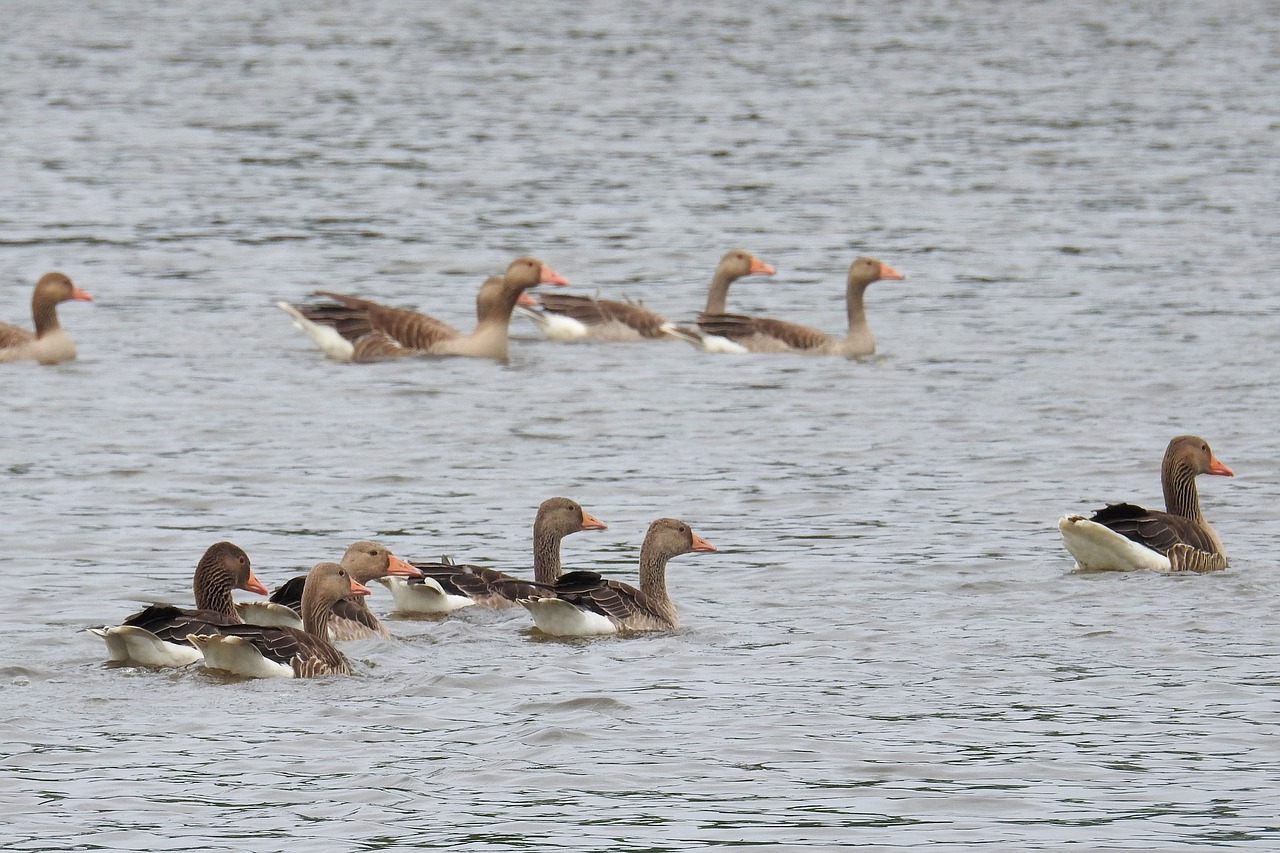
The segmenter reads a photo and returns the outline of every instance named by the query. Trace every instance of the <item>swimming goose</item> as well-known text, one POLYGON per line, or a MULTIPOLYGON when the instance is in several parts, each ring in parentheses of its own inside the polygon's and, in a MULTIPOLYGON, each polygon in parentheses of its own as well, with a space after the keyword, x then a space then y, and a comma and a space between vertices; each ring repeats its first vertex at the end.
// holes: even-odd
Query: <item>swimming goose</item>
POLYGON ((329 358, 349 362, 368 362, 417 354, 480 357, 506 361, 508 356, 508 330, 511 314, 522 292, 541 283, 567 285, 567 281, 544 263, 532 257, 521 257, 511 262, 503 276, 492 277, 483 283, 476 298, 477 324, 472 332, 464 334, 441 320, 419 312, 383 305, 373 301, 329 291, 316 291, 316 295, 329 297, 334 302, 300 306, 278 301, 277 306, 293 317, 295 326, 305 331, 329 358))
POLYGON ((0 362, 24 360, 34 360, 41 364, 55 364, 74 359, 77 354, 73 341, 61 326, 56 313, 57 304, 67 300, 92 301, 92 296, 74 285, 65 274, 50 271, 41 277, 34 287, 31 304, 35 332, 15 325, 0 322, 0 362))
POLYGON ((558 581, 535 596, 520 599, 519 603, 529 611, 538 629, 544 633, 556 636, 587 636, 613 634, 622 631, 664 630, 679 626, 677 612, 667 593, 664 569, 669 559, 689 552, 713 552, 717 548, 692 532, 687 523, 671 518, 660 518, 651 523, 641 547, 639 573, 640 589, 624 583, 605 579, 595 572, 577 571, 563 575, 558 581))
POLYGON ((735 314, 704 312, 698 319, 698 327, 704 334, 719 335, 730 339, 752 352, 779 352, 790 351, 853 357, 869 355, 875 352, 875 340, 867 324, 864 305, 864 294, 867 286, 880 279, 905 279, 903 274, 876 259, 864 256, 854 260, 847 275, 846 294, 848 329, 845 337, 837 337, 815 328, 783 320, 735 314))
POLYGON ((186 639, 203 653, 205 667, 245 677, 286 677, 299 678, 338 674, 349 675, 352 670, 346 658, 327 638, 334 603, 349 596, 368 595, 369 589, 356 581, 341 565, 334 563, 318 563, 307 576, 302 598, 303 630, 286 627, 246 625, 233 625, 216 628, 217 633, 190 633, 186 639))
POLYGON ((1134 569, 1208 571, 1224 569, 1228 563, 1219 537, 1201 515, 1195 478, 1200 474, 1233 476, 1233 471, 1217 459, 1203 438, 1183 434, 1170 440, 1161 467, 1161 479, 1166 511, 1160 512, 1125 503, 1108 505, 1088 519, 1078 515, 1063 517, 1058 524, 1065 546, 1083 570, 1130 570, 1134 569))
MULTIPOLYGON (((600 299, 580 294, 548 293, 541 296, 544 315, 562 318, 557 329, 562 339, 570 339, 581 328, 581 334, 576 336, 609 341, 636 341, 667 337, 678 337, 707 349, 712 345, 701 341, 701 335, 695 331, 676 326, 639 302, 600 299), (579 326, 575 327, 568 322, 576 322, 579 326)), ((773 275, 775 269, 743 249, 733 249, 723 255, 714 273, 708 293, 705 312, 724 313, 729 286, 740 277, 753 274, 773 275)), ((551 320, 545 329, 538 323, 548 338, 551 320)))
MULTIPOLYGON (((474 604, 497 608, 512 606, 519 599, 538 592, 538 587, 514 576, 486 567, 456 564, 447 559, 439 562, 418 562, 413 564, 425 577, 418 579, 385 578, 380 581, 391 590, 397 612, 432 614, 443 614, 474 604)), ((580 530, 604 530, 607 525, 584 510, 576 501, 561 496, 542 501, 533 524, 533 559, 535 584, 551 585, 561 576, 561 539, 580 530)))
POLYGON ((229 542, 218 542, 208 548, 197 565, 193 578, 193 587, 196 609, 184 609, 166 604, 153 604, 127 618, 121 625, 86 629, 106 642, 110 661, 115 663, 161 667, 186 665, 199 660, 201 655, 186 642, 186 635, 194 631, 206 631, 218 626, 240 623, 230 590, 237 588, 265 595, 269 592, 252 573, 249 559, 243 550, 229 542))
MULTIPOLYGON (((357 582, 364 584, 391 575, 408 578, 420 577, 422 573, 406 561, 396 556, 380 543, 364 540, 350 544, 339 562, 357 582)), ((236 604, 243 621, 257 625, 302 628, 301 602, 306 576, 300 574, 280 586, 272 593, 269 602, 248 602, 236 604)), ((391 634, 367 606, 365 597, 354 599, 344 598, 334 603, 334 613, 329 625, 329 640, 343 641, 377 637, 390 638, 391 634)))

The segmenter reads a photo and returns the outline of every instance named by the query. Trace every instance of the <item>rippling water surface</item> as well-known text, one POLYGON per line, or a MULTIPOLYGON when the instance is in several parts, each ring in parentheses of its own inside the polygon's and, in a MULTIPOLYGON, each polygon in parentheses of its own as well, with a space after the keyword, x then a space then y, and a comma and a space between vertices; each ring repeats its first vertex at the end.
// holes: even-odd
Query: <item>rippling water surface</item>
POLYGON ((1277 111, 1280 21, 1269 3, 1046 3, 530 4, 73 2, 11 4, 0 39, 0 317, 24 321, 32 281, 61 268, 97 298, 61 309, 82 356, 58 368, 5 364, 0 372, 0 525, 6 642, 0 656, 0 846, 7 850, 683 850, 714 846, 1049 849, 1273 848, 1280 843, 1275 525, 1280 188, 1277 111), (525 572, 536 504, 570 494, 611 527, 566 540, 566 562, 630 578, 645 525, 659 515, 681 516, 721 551, 678 558, 668 572, 683 628, 637 639, 539 640, 523 612, 466 612, 444 621, 391 619, 397 639, 349 644, 359 676, 306 682, 228 682, 200 672, 105 668, 102 644, 79 629, 118 620, 146 600, 188 600, 191 568, 207 544, 226 537, 244 546, 269 585, 370 536, 411 558, 455 557, 525 572), (737 245, 779 270, 735 285, 730 306, 840 328, 843 274, 854 255, 871 252, 908 275, 868 291, 879 355, 868 361, 700 354, 680 344, 557 346, 518 322, 509 366, 454 360, 345 366, 325 361, 272 304, 325 286, 423 308, 467 326, 478 282, 532 251, 583 289, 639 298, 681 320, 697 312, 718 255, 737 245), (1158 461, 1170 436, 1201 433, 1238 476, 1202 482, 1202 498, 1233 559, 1230 571, 1210 576, 1074 575, 1053 522, 1118 498, 1159 503, 1158 461))

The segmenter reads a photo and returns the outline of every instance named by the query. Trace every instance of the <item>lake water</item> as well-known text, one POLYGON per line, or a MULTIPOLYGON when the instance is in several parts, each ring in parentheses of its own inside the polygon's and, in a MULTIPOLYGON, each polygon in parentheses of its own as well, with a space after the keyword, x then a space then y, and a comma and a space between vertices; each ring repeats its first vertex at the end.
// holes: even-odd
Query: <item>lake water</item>
POLYGON ((0 43, 0 318, 25 322, 31 284, 47 269, 62 269, 97 300, 61 308, 81 358, 62 366, 0 365, 0 541, 5 583, 0 681, 0 845, 10 851, 671 850, 758 845, 768 849, 1274 849, 1280 845, 1280 634, 1274 553, 1280 325, 1280 17, 1269 3, 994 2, 635 4, 51 2, 8 5, 0 43), (358 677, 238 683, 199 672, 106 668, 102 644, 81 628, 116 622, 148 600, 188 601, 195 560, 216 539, 241 544, 269 586, 372 536, 407 558, 453 557, 526 573, 535 506, 564 493, 611 526, 565 540, 565 563, 631 580, 643 530, 655 516, 680 516, 721 551, 677 558, 667 574, 684 626, 642 638, 552 642, 533 635, 523 610, 390 621, 396 639, 348 644, 358 677), (564 345, 541 341, 519 320, 510 365, 434 359, 352 367, 326 361, 272 304, 326 287, 425 309, 467 327, 477 285, 519 253, 534 252, 582 290, 638 298, 680 320, 700 309, 715 260, 740 245, 778 269, 733 287, 730 308, 841 328, 843 275, 854 255, 872 253, 908 276, 868 290, 875 359, 703 355, 682 344, 564 345), (1203 479, 1200 496, 1233 561, 1216 575, 1073 574, 1055 519, 1123 499, 1159 505, 1158 461, 1169 437, 1202 434, 1237 477, 1203 479))

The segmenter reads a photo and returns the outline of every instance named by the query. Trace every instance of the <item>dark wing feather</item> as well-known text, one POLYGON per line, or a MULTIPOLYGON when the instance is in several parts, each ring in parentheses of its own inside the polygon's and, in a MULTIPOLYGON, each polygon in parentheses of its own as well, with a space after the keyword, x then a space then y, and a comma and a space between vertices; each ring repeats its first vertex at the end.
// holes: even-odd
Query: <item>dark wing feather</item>
MULTIPOLYGON (((306 636, 305 632, 293 628, 242 624, 217 627, 202 633, 240 637, 252 644, 267 658, 278 663, 289 664, 300 651, 299 637, 306 636)), ((192 631, 197 634, 202 632, 192 631)))
POLYGON ((770 318, 733 314, 711 314, 703 313, 698 316, 698 326, 704 333, 722 336, 734 340, 741 340, 757 336, 773 339, 789 348, 799 350, 819 349, 830 344, 833 337, 819 329, 792 322, 770 318))
POLYGON ((645 338, 664 337, 663 327, 667 321, 661 315, 636 302, 599 299, 579 294, 543 293, 539 298, 545 310, 566 315, 587 325, 602 325, 613 322, 618 322, 633 329, 645 338))
MULTIPOLYGON (((494 569, 468 564, 455 564, 449 561, 436 562, 414 562, 414 566, 441 585, 446 592, 469 597, 477 600, 493 597, 513 601, 537 592, 537 587, 529 582, 494 569)), ((410 585, 415 581, 410 579, 410 585)))
POLYGON ((338 306, 317 305, 304 306, 299 309, 307 319, 333 326, 344 338, 356 342, 370 333, 381 333, 404 349, 427 350, 440 341, 459 336, 459 332, 447 323, 424 313, 385 305, 369 300, 329 291, 316 291, 317 295, 325 296, 338 302, 338 306))
POLYGON ((0 323, 0 349, 19 346, 30 342, 35 339, 34 332, 9 323, 0 323))
POLYGON ((1211 553, 1216 552, 1216 545, 1199 525, 1187 518, 1126 503, 1110 505, 1096 512, 1090 520, 1102 525, 1147 548, 1167 556, 1175 546, 1184 545, 1199 551, 1211 553))
POLYGON ((154 634, 162 641, 185 645, 187 634, 217 634, 226 627, 240 624, 232 619, 214 610, 191 610, 165 604, 154 604, 127 618, 123 624, 144 629, 154 634))
POLYGON ((649 598, 637 588, 619 581, 607 580, 597 573, 580 570, 567 573, 560 578, 552 588, 556 596, 577 606, 622 621, 650 611, 649 598))
POLYGON ((270 602, 286 606, 300 614, 302 594, 305 583, 306 575, 301 575, 290 579, 276 589, 269 597, 270 602))

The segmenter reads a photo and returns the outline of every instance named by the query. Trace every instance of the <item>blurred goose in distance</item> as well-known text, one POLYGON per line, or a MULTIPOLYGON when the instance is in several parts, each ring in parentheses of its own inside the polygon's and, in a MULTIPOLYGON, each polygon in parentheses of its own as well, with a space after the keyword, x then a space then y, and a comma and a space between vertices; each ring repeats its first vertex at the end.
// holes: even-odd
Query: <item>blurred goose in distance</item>
POLYGON ((854 260, 849 269, 846 282, 847 332, 843 337, 834 336, 816 328, 784 320, 736 314, 705 312, 697 319, 701 333, 728 338, 750 352, 799 352, 856 357, 875 353, 875 340, 866 321, 864 295, 867 286, 880 279, 905 279, 903 274, 874 258, 863 256, 854 260))
POLYGON ((464 334, 447 323, 424 313, 388 306, 366 299, 330 291, 316 291, 316 295, 327 297, 333 302, 298 306, 285 302, 276 305, 292 317, 296 326, 308 334, 326 356, 338 361, 363 363, 413 355, 467 356, 506 361, 508 357, 508 332, 511 315, 523 291, 543 283, 567 285, 568 281, 537 258, 521 257, 511 262, 503 276, 490 277, 481 285, 476 301, 477 323, 472 332, 464 334))
POLYGON ((59 272, 49 272, 42 276, 34 287, 31 303, 34 331, 12 324, 0 322, 0 362, 29 360, 48 365, 75 359, 76 351, 73 341, 60 324, 56 309, 59 303, 70 300, 94 301, 91 295, 73 284, 67 276, 59 272))
MULTIPOLYGON (((548 293, 541 296, 543 320, 534 319, 546 337, 561 340, 575 340, 585 338, 607 341, 637 341, 669 337, 679 337, 706 348, 697 332, 676 326, 661 315, 638 302, 604 299, 580 294, 548 293)), ((724 312, 729 286, 740 277, 754 274, 771 275, 775 272, 773 268, 745 250, 733 249, 723 255, 714 272, 708 293, 705 311, 724 312)))

